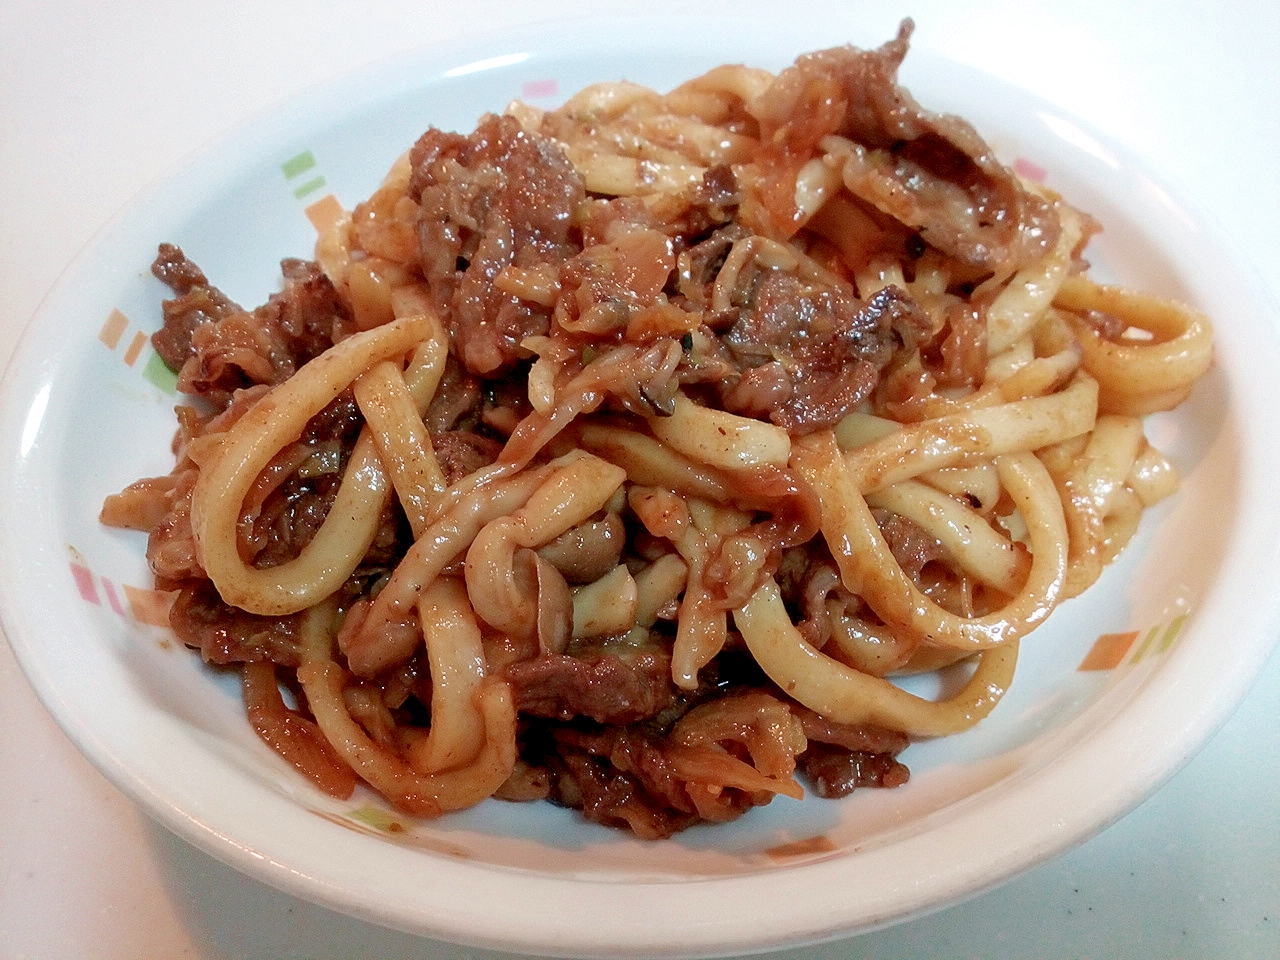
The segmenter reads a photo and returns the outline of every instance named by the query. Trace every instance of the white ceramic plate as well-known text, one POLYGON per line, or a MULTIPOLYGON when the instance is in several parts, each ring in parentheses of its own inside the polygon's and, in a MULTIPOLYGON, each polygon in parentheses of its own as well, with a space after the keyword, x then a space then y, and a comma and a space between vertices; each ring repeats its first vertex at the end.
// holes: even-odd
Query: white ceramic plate
POLYGON ((801 51, 837 42, 802 26, 635 22, 557 24, 427 51, 301 98, 249 122, 132 204, 78 258, 39 311, 7 371, 0 402, 0 610, 14 651, 44 702, 85 755, 160 821, 218 858, 286 891, 405 930, 509 951, 614 956, 732 953, 841 936, 939 907, 990 886, 1081 841, 1133 807, 1187 759, 1231 711, 1260 667, 1278 630, 1272 584, 1280 563, 1277 453, 1265 433, 1280 404, 1272 378, 1280 360, 1269 308, 1220 241, 1128 152, 1016 88, 914 50, 902 78, 926 106, 965 114, 1003 155, 1097 216, 1107 227, 1090 251, 1101 274, 1191 301, 1218 320, 1218 363, 1183 410, 1151 420, 1149 432, 1185 474, 1181 495, 1150 513, 1136 542, 1088 595, 1069 603, 1026 643, 1014 690, 974 732, 910 748, 911 784, 894 791, 862 791, 843 801, 777 801, 731 825, 694 829, 666 843, 639 843, 547 805, 489 804, 433 823, 412 822, 363 795, 343 804, 315 793, 255 738, 244 718, 236 682, 212 673, 150 620, 143 538, 98 526, 101 498, 140 476, 168 472, 174 394, 143 336, 157 326, 163 289, 147 272, 158 241, 177 241, 234 300, 257 304, 276 288, 279 258, 310 255, 317 220, 368 195, 392 161, 428 124, 469 130, 478 115, 520 97, 549 106, 589 81, 623 77, 664 89, 717 63, 738 60, 777 69, 801 51))

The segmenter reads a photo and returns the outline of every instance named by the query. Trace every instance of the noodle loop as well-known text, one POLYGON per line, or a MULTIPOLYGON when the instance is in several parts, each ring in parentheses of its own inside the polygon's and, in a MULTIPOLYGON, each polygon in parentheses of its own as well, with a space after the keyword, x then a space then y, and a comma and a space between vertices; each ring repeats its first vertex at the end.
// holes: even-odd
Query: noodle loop
POLYGON ((546 799, 653 840, 700 822, 726 822, 776 797, 841 796, 860 786, 900 787, 909 777, 898 757, 912 739, 957 734, 982 721, 1009 690, 1020 649, 1035 657, 1038 629, 1060 604, 1091 586, 1137 530, 1146 508, 1177 490, 1178 471, 1145 437, 1142 416, 1180 404, 1212 363, 1212 325, 1188 305, 1092 281, 1083 251, 1097 224, 1062 197, 1016 176, 964 120, 924 110, 896 80, 913 29, 908 21, 877 51, 846 47, 807 54, 777 75, 744 66, 721 66, 665 94, 627 82, 594 84, 552 111, 519 102, 464 133, 428 129, 368 197, 319 236, 314 263, 286 262, 284 290, 253 312, 232 304, 174 247, 163 247, 152 270, 174 290, 155 346, 197 405, 181 408, 173 475, 139 482, 103 505, 103 522, 145 532, 158 588, 173 594, 172 627, 210 662, 241 664, 246 711, 259 737, 320 790, 343 799, 366 787, 409 814, 432 818, 490 799, 546 799), (943 697, 918 696, 901 675, 944 671, 943 697))

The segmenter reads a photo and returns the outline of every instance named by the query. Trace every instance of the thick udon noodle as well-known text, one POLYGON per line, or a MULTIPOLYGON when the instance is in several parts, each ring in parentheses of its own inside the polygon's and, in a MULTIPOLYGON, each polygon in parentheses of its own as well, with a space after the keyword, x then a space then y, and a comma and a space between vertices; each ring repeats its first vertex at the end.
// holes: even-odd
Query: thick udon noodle
MULTIPOLYGON (((1211 362, 1210 324, 1184 305, 1091 281, 1079 255, 1095 224, 1044 187, 1020 181, 975 146, 953 180, 939 161, 982 141, 951 117, 916 134, 933 154, 855 138, 848 119, 886 90, 915 107, 892 82, 907 34, 880 51, 819 53, 777 76, 748 67, 722 66, 664 95, 625 82, 592 86, 552 113, 513 103, 515 135, 561 153, 583 185, 570 229, 598 275, 571 287, 563 264, 509 251, 483 292, 549 321, 519 341, 514 363, 475 335, 462 342, 447 291, 431 286, 421 171, 435 155, 401 158, 376 194, 320 237, 316 259, 352 322, 334 344, 259 396, 226 429, 209 428, 180 451, 196 478, 188 499, 196 562, 226 604, 268 619, 300 615, 294 663, 246 656, 245 701, 263 738, 331 793, 349 793, 357 776, 404 810, 429 817, 497 796, 546 796, 545 776, 524 753, 524 721, 509 667, 524 660, 657 652, 681 709, 642 719, 689 817, 662 828, 625 813, 601 817, 654 837, 698 819, 724 820, 779 793, 800 797, 796 761, 823 729, 889 730, 913 738, 959 733, 988 715, 1012 681, 1020 643, 1064 600, 1086 589, 1132 535, 1144 509, 1176 489, 1176 473, 1143 436, 1142 416, 1178 405, 1211 362), (730 403, 690 371, 773 277, 815 302, 906 303, 917 341, 894 328, 892 354, 845 410, 820 399, 773 417, 764 402, 730 403), (313 419, 346 393, 364 419, 323 522, 295 556, 267 566, 251 562, 240 541, 248 501, 313 419), (450 479, 424 419, 453 363, 517 384, 520 402, 492 406, 479 428, 502 442, 496 460, 450 479), (399 510, 412 535, 402 554, 372 585, 350 586, 389 512, 399 510), (936 669, 971 660, 969 677, 940 702, 910 694, 891 679, 895 673, 936 669), (750 655, 761 674, 753 687, 697 693, 710 665, 726 651, 750 655), (711 218, 700 236, 730 228, 701 281, 691 260, 690 204, 711 218), (628 539, 586 582, 570 574, 573 546, 619 536, 628 539), (410 662, 428 685, 413 716, 387 690, 410 662), (926 563, 911 563, 886 531, 890 519, 930 546, 926 563), (796 556, 822 557, 795 583, 796 556)), ((737 367, 743 379, 771 377, 785 400, 846 363, 786 371, 795 342, 776 342, 762 363, 737 367)), ((560 767, 555 799, 580 806, 583 773, 560 767)), ((644 787, 646 773, 615 759, 615 775, 644 787)))

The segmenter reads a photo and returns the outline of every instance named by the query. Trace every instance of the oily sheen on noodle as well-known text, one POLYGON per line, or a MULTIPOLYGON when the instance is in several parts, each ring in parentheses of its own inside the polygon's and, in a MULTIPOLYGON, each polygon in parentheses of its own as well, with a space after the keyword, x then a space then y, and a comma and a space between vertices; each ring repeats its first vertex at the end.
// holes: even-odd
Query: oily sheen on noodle
POLYGON ((285 260, 281 291, 253 310, 232 303, 177 247, 162 245, 152 270, 174 291, 153 342, 192 401, 179 409, 175 469, 107 499, 102 521, 145 531, 158 588, 172 593, 172 628, 211 664, 241 671, 248 717, 264 740, 325 792, 348 797, 362 782, 408 813, 432 817, 491 798, 552 801, 647 839, 738 816, 780 794, 833 796, 908 780, 899 756, 913 738, 958 734, 989 714, 1012 681, 1021 642, 1066 599, 1088 588, 1133 534, 1145 508, 1177 489, 1176 471, 1144 438, 1142 416, 1180 404, 1212 360, 1211 325, 1185 305, 1090 280, 1084 249, 1100 225, 1050 190, 1017 177, 963 119, 928 112, 896 82, 912 26, 875 51, 841 47, 805 55, 780 73, 723 65, 664 94, 622 81, 587 87, 555 111, 516 102, 465 133, 429 129, 391 168, 382 186, 320 237, 312 261, 285 260), (957 690, 938 702, 909 694, 893 677, 947 667, 967 672, 957 690))

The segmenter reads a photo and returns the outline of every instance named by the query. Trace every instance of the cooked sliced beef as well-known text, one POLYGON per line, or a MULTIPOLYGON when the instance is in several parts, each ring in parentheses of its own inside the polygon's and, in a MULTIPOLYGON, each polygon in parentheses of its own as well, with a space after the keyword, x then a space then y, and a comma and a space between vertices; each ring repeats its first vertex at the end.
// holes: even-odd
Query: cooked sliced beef
POLYGON ((912 349, 928 329, 929 321, 910 297, 897 287, 887 287, 864 303, 842 287, 817 288, 788 273, 770 271, 756 285, 752 300, 741 308, 738 319, 721 338, 743 373, 721 393, 726 409, 770 420, 797 435, 833 425, 867 398, 878 383, 880 372, 901 349, 912 349))
POLYGON ((668 657, 653 651, 626 658, 613 654, 593 654, 588 656, 546 655, 508 665, 503 674, 513 687, 518 709, 527 715, 567 719, 580 714, 602 723, 627 724, 653 717, 671 705, 676 699, 668 657))
POLYGON ((276 385, 291 376, 300 366, 330 347, 341 334, 353 330, 350 313, 317 263, 289 258, 282 262, 283 288, 262 306, 250 312, 240 308, 205 280, 203 273, 175 245, 163 245, 152 268, 157 277, 169 284, 178 296, 163 303, 164 324, 152 340, 163 361, 179 374, 179 390, 202 396, 218 407, 226 406, 235 390, 258 384, 276 385))
POLYGON ((1024 187, 1016 175, 1001 163, 971 125, 958 117, 927 112, 897 81, 897 72, 907 52, 913 25, 908 19, 895 39, 870 52, 844 46, 807 55, 782 72, 759 108, 763 142, 794 156, 809 151, 824 137, 833 134, 848 139, 842 178, 849 191, 918 233, 926 243, 979 270, 1004 275, 1044 255, 1055 244, 1061 228, 1052 204, 1024 187), (813 109, 796 112, 797 104, 814 104, 813 109))
POLYGON ((420 206, 419 230, 423 272, 433 296, 450 319, 455 353, 469 371, 490 376, 511 367, 525 355, 518 347, 527 336, 547 333, 550 321, 547 307, 507 294, 493 282, 506 267, 530 268, 558 265, 577 251, 572 241, 572 213, 585 196, 582 180, 554 141, 526 132, 512 116, 483 117, 474 133, 466 136, 431 129, 420 138, 411 152, 412 174, 409 191, 420 206))

